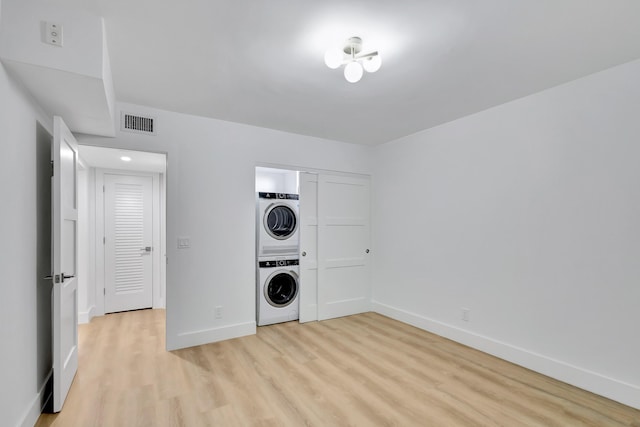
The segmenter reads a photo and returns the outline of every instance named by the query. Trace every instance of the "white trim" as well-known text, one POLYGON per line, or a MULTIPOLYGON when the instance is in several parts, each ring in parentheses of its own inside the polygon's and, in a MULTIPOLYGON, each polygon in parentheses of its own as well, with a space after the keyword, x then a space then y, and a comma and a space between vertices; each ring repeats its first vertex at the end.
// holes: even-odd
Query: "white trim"
POLYGON ((532 370, 564 382, 635 408, 640 409, 640 386, 634 385, 593 372, 556 359, 552 358, 447 324, 410 312, 377 302, 372 301, 372 311, 436 334, 532 370))
POLYGON ((93 304, 87 311, 81 312, 78 313, 78 323, 81 324, 85 324, 90 322, 91 320, 95 315, 96 308, 93 304))
POLYGON ((166 174, 159 174, 159 187, 160 191, 159 198, 160 208, 159 212, 160 226, 160 238, 159 267, 160 283, 159 292, 154 297, 154 308, 166 308, 166 278, 167 256, 166 233, 166 174))
POLYGON ((52 388, 49 388, 48 393, 45 395, 46 388, 53 374, 53 370, 50 370, 24 415, 23 414, 22 420, 16 425, 20 427, 33 427, 37 421, 45 406, 52 397, 52 388))
POLYGON ((170 338, 171 342, 167 342, 167 351, 202 345, 234 338, 256 334, 256 321, 249 322, 223 326, 209 329, 180 333, 170 338))
POLYGON ((95 190, 94 194, 95 198, 95 237, 94 241, 95 245, 95 299, 96 315, 101 316, 105 314, 104 301, 104 289, 105 285, 104 278, 104 270, 105 266, 104 259, 105 252, 104 247, 104 193, 103 189, 104 183, 104 171, 101 169, 95 169, 95 175, 94 180, 95 186, 95 190))
POLYGON ((360 298, 355 298, 329 302, 324 304, 318 303, 316 307, 318 314, 317 320, 325 320, 367 312, 371 311, 371 305, 369 297, 358 297, 360 298), (320 311, 321 304, 322 306, 320 311))
POLYGON ((78 170, 81 171, 87 171, 89 168, 83 158, 78 154, 78 159, 77 157, 78 165, 78 170))
POLYGON ((94 258, 93 254, 95 245, 94 240, 94 233, 95 235, 91 206, 94 202, 93 187, 93 181, 94 175, 91 169, 84 164, 82 159, 79 155, 78 160, 78 227, 77 231, 78 263, 77 269, 78 287, 78 324, 88 323, 93 315, 90 307, 94 305, 95 295, 95 275, 94 258))

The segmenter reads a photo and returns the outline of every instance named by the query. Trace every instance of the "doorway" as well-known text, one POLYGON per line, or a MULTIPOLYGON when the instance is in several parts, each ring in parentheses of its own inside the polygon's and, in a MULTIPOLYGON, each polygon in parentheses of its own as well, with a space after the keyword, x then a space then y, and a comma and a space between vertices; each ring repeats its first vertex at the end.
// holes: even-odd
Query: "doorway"
POLYGON ((80 323, 88 323, 92 317, 114 312, 148 308, 165 308, 166 265, 166 154, 79 145, 79 153, 83 168, 79 174, 79 250, 82 255, 79 261, 80 273, 78 310, 80 323))

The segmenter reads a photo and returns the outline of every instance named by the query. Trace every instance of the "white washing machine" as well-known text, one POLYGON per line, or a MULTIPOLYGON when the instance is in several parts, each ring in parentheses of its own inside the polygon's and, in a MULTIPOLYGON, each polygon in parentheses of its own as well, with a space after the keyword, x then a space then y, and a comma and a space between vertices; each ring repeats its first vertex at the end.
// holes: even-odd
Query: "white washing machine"
POLYGON ((284 256, 298 256, 299 240, 299 200, 299 196, 294 194, 259 192, 257 204, 257 258, 268 259, 284 256))
POLYGON ((260 326, 296 320, 299 318, 299 259, 275 259, 258 261, 257 296, 257 325, 260 326))

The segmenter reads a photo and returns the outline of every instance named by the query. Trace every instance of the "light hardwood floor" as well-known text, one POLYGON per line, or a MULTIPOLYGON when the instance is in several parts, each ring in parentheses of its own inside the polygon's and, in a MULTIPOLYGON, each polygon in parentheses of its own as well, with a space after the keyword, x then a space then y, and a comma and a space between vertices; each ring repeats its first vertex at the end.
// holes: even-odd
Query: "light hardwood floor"
POLYGON ((404 426, 640 426, 640 411, 611 401, 377 314, 370 313, 308 324, 293 322, 259 328, 256 335, 173 352, 164 351, 165 312, 161 310, 143 310, 100 317, 80 327, 80 367, 62 412, 57 415, 42 414, 36 426, 73 426, 363 426, 391 425, 404 426))

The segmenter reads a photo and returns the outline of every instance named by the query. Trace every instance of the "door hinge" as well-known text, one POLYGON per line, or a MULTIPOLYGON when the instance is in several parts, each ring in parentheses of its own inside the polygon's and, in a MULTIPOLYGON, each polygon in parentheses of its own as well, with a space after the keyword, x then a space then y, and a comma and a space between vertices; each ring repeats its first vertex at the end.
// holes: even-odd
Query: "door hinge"
POLYGON ((51 177, 55 176, 54 175, 54 162, 52 159, 50 162, 50 169, 51 177))
POLYGON ((106 288, 103 288, 103 295, 106 295, 106 288))
POLYGON ((103 237, 103 245, 106 244, 106 237, 103 237))
POLYGON ((103 194, 105 191, 105 187, 103 184, 103 194))

